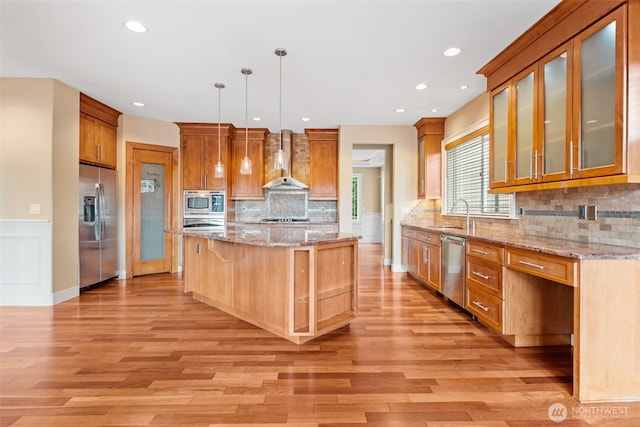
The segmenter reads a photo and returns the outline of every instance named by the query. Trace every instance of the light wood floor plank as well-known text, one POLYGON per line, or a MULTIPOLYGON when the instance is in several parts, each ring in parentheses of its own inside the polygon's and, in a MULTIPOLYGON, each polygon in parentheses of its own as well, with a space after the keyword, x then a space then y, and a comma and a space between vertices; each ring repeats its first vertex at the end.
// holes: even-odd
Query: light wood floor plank
POLYGON ((441 427, 640 426, 640 403, 623 402, 581 405, 571 398, 572 357, 570 347, 512 348, 495 334, 407 276, 383 266, 381 245, 361 244, 360 249, 359 314, 351 324, 301 346, 289 342, 199 302, 183 292, 181 275, 152 275, 109 283, 54 307, 0 307, 0 427, 40 426, 151 426, 228 427, 232 426, 311 427, 369 426, 374 427, 441 427), (572 410, 616 407, 626 410, 624 417, 616 419, 572 414, 572 410), (547 411, 553 402, 566 405, 570 415, 561 425, 551 421, 547 411))

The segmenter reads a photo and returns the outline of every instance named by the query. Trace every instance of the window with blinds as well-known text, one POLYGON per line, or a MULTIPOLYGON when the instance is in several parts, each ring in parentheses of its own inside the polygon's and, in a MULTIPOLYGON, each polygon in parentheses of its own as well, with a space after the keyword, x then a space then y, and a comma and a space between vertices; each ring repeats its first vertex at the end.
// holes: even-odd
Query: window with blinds
POLYGON ((466 214, 466 205, 462 202, 455 203, 456 200, 461 198, 467 201, 471 215, 478 216, 514 217, 515 198, 513 194, 489 194, 489 135, 488 128, 484 128, 445 146, 445 178, 443 208, 443 213, 466 214))

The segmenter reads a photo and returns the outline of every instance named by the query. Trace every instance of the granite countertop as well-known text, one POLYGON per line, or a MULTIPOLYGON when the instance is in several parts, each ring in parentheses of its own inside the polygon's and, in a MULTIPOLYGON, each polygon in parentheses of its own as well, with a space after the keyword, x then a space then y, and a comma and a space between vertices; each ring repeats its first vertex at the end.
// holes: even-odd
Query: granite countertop
POLYGON ((640 248, 636 248, 601 244, 533 236, 524 234, 490 231, 484 231, 477 227, 475 234, 460 228, 441 228, 444 226, 426 222, 412 221, 410 222, 401 222, 402 226, 424 231, 436 232, 442 234, 454 235, 474 240, 542 253, 576 259, 640 259, 640 248))
POLYGON ((288 227, 280 225, 273 227, 269 227, 257 224, 253 225, 234 226, 228 225, 219 231, 206 230, 200 231, 182 231, 181 235, 188 236, 201 237, 211 239, 235 243, 239 243, 259 246, 282 247, 290 247, 316 245, 356 240, 361 237, 353 234, 309 229, 305 229, 298 227, 288 227))

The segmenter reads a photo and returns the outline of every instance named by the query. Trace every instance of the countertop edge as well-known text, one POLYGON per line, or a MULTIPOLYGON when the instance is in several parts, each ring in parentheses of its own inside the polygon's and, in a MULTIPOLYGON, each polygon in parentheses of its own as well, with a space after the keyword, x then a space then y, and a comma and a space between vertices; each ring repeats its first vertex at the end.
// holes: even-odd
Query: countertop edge
POLYGON ((501 235, 496 233, 488 234, 479 233, 471 234, 460 228, 442 228, 442 226, 401 222, 400 226, 428 232, 458 236, 487 243, 495 244, 509 248, 520 249, 578 260, 599 259, 640 259, 640 248, 629 247, 582 242, 570 240, 519 234, 501 235))

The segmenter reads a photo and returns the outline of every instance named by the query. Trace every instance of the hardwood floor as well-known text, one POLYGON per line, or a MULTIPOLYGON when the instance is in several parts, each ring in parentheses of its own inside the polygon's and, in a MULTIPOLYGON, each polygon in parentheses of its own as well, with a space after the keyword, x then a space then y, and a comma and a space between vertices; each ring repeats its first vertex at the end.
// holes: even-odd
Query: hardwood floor
POLYGON ((360 247, 360 293, 358 318, 349 326, 299 347, 192 299, 191 294, 183 294, 180 276, 164 274, 113 282, 82 294, 79 298, 51 307, 2 307, 0 337, 0 426, 171 426, 277 425, 318 426, 509 426, 640 426, 640 403, 616 403, 581 405, 571 398, 571 349, 567 347, 511 348, 482 325, 465 316, 403 273, 393 273, 381 264, 381 246, 363 243, 360 247), (567 419, 560 423, 552 422, 547 412, 552 403, 562 403, 567 409, 567 419))

